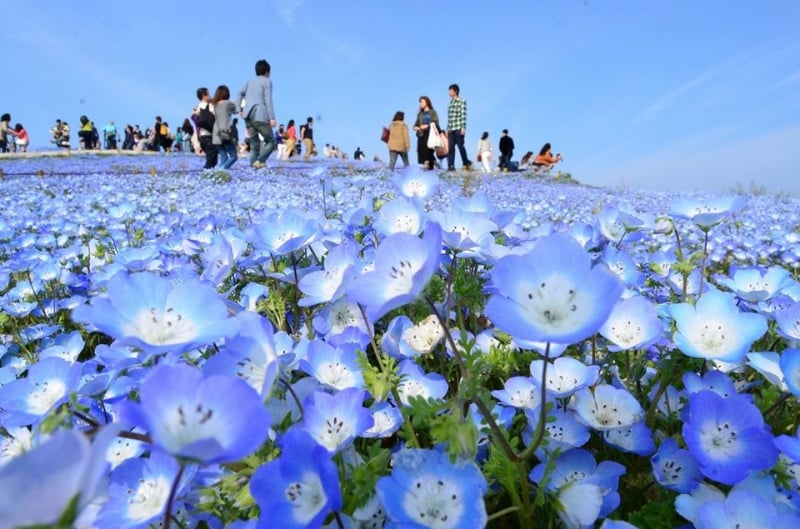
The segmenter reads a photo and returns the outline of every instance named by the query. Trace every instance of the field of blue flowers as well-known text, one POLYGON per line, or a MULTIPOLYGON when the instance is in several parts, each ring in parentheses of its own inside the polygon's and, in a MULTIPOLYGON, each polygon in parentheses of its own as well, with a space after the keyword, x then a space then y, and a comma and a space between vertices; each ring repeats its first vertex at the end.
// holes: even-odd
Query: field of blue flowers
POLYGON ((241 162, 229 171, 199 171, 200 159, 192 156, 76 156, 5 161, 0 172, 0 527, 117 528, 599 528, 794 529, 800 526, 800 282, 800 200, 789 196, 650 192, 596 188, 529 175, 444 174, 412 168, 392 173, 376 164, 338 160, 288 162, 255 172, 241 162))

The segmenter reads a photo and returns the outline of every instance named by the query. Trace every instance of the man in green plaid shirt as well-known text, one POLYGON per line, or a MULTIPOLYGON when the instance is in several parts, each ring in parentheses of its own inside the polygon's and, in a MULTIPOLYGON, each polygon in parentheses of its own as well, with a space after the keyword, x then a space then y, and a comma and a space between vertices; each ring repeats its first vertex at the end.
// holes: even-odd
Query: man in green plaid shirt
POLYGON ((468 158, 464 143, 467 121, 466 100, 459 97, 460 88, 456 83, 449 86, 449 94, 451 98, 447 111, 448 120, 447 131, 449 147, 447 157, 448 165, 447 170, 451 171, 455 170, 455 147, 458 146, 462 162, 465 169, 471 169, 472 163, 468 158))

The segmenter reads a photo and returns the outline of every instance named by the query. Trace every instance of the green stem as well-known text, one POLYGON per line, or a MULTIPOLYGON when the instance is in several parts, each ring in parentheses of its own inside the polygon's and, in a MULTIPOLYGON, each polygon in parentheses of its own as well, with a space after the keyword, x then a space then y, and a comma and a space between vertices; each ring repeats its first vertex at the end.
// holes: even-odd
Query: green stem
POLYGON ((494 513, 487 518, 487 522, 491 522, 504 516, 510 514, 520 510, 520 508, 516 506, 511 506, 494 513))

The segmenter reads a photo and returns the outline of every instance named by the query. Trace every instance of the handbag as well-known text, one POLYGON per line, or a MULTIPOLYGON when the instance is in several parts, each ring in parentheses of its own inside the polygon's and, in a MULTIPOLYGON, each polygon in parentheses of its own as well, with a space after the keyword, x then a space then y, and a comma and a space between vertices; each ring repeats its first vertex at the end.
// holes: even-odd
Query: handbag
POLYGON ((438 159, 443 159, 448 156, 449 150, 449 140, 447 134, 444 132, 440 132, 440 140, 441 146, 436 149, 436 155, 438 159))
POLYGON ((220 139, 223 143, 227 143, 231 141, 232 139, 231 129, 220 129, 218 132, 220 139))
POLYGON ((480 153, 478 153, 477 156, 477 161, 480 162, 482 161, 482 157, 480 153))
POLYGON ((387 127, 383 127, 383 129, 381 135, 381 141, 388 144, 390 133, 389 129, 387 127))
POLYGON ((434 122, 430 122, 429 135, 427 142, 428 149, 434 150, 438 149, 442 147, 442 140, 440 134, 436 125, 434 122))

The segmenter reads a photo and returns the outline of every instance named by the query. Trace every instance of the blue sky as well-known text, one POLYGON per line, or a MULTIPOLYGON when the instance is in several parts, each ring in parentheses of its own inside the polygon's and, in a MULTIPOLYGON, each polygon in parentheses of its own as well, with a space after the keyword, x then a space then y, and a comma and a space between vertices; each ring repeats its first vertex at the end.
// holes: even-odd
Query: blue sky
POLYGON ((269 0, 243 3, 151 1, 121 2, 2 1, 0 110, 28 127, 33 147, 46 147, 49 127, 59 117, 73 124, 85 113, 100 126, 110 121, 150 126, 158 113, 173 126, 187 117, 196 101, 195 88, 225 84, 235 91, 252 75, 255 61, 264 57, 271 63, 277 121, 317 116, 316 143, 337 145, 351 154, 358 145, 370 156, 387 157, 379 132, 397 110, 404 110, 409 124, 414 119, 419 95, 428 95, 441 113, 446 114, 448 84, 457 82, 468 105, 467 146, 472 157, 481 131, 488 131, 495 147, 502 128, 508 128, 516 143, 515 159, 548 141, 566 157, 562 167, 583 183, 620 188, 729 190, 754 185, 800 193, 800 3, 795 0, 753 1, 729 0, 582 0, 482 2, 269 0))

